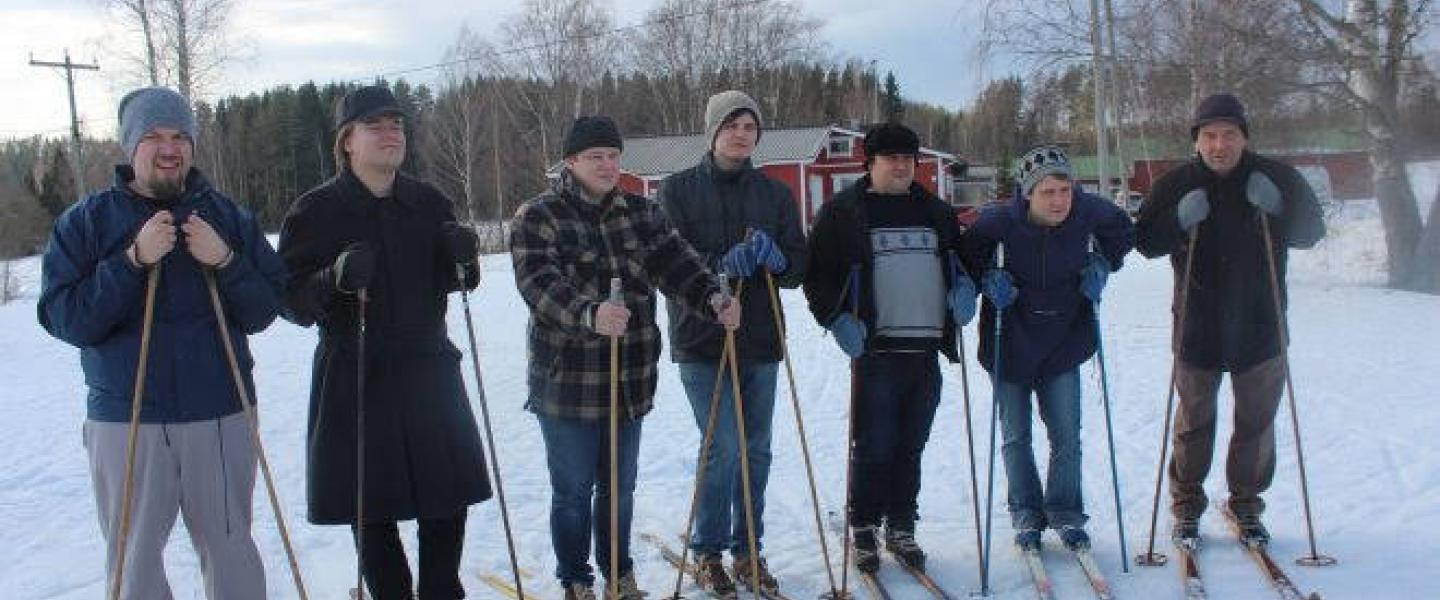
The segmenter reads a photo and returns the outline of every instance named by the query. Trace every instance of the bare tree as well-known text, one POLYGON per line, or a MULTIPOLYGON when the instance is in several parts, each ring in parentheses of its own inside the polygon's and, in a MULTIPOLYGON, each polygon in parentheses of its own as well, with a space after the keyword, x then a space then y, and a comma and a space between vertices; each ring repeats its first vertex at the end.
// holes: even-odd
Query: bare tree
POLYGON ((160 85, 160 64, 157 52, 157 44, 152 3, 147 0, 105 0, 108 6, 118 11, 124 21, 132 23, 139 32, 144 48, 144 55, 142 63, 150 85, 155 86, 160 85))
POLYGON ((222 65, 233 57, 226 33, 233 0, 152 0, 158 2, 156 12, 166 48, 173 82, 183 96, 193 101, 200 90, 217 76, 222 65))
POLYGON ((703 100, 722 86, 745 88, 761 102, 768 117, 781 120, 789 99, 785 92, 796 92, 790 77, 762 76, 779 73, 784 65, 813 62, 821 57, 826 47, 819 37, 821 21, 805 15, 793 2, 782 0, 665 0, 648 13, 643 30, 634 35, 630 47, 631 64, 641 71, 664 78, 670 86, 656 90, 666 111, 666 129, 695 130, 702 125, 703 100))

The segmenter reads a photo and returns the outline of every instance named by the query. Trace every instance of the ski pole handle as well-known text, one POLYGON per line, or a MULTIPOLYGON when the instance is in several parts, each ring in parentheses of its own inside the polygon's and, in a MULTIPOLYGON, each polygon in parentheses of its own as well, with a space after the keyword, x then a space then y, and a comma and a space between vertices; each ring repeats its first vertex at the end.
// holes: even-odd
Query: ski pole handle
POLYGON ((623 296, 621 288, 621 279, 618 277, 613 277, 610 279, 609 290, 609 296, 607 301, 613 304, 623 305, 623 296))

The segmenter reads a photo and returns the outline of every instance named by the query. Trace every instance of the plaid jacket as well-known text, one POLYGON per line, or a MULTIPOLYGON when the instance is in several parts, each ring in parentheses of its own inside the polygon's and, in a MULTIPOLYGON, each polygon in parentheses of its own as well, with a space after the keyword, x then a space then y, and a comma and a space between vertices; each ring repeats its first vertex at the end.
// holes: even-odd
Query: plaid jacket
POLYGON ((709 314, 708 299, 722 289, 696 252, 678 235, 657 204, 643 197, 613 192, 604 206, 584 199, 567 169, 553 188, 520 206, 510 228, 510 247, 517 287, 532 313, 528 326, 528 410, 540 415, 587 419, 608 418, 610 395, 610 339, 594 332, 584 321, 607 296, 610 278, 619 277, 631 317, 626 334, 620 338, 620 393, 626 416, 636 420, 650 411, 657 382, 657 364, 662 344, 656 317, 656 288, 697 312, 709 314))

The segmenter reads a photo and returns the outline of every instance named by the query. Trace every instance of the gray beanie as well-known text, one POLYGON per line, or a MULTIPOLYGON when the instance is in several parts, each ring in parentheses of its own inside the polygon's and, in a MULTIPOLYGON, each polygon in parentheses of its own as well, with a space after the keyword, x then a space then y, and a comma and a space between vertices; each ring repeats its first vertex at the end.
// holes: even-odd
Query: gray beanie
POLYGON ((194 142, 196 138, 196 124, 188 102, 177 91, 162 87, 146 87, 129 92, 121 99, 118 110, 119 124, 119 141, 127 159, 132 161, 140 139, 148 132, 158 127, 174 128, 183 132, 194 142))
POLYGON ((1074 180, 1074 174, 1070 163, 1063 150, 1055 146, 1046 145, 1037 147, 1025 153, 1019 166, 1018 177, 1022 193, 1028 196, 1036 185, 1042 181, 1048 176, 1058 175, 1074 180))
POLYGON ((764 122, 758 106, 754 99, 743 92, 735 90, 728 90, 711 96, 707 102, 705 114, 705 125, 707 138, 707 148, 713 149, 714 141, 719 129, 726 120, 737 111, 744 110, 750 111, 763 131, 764 122))

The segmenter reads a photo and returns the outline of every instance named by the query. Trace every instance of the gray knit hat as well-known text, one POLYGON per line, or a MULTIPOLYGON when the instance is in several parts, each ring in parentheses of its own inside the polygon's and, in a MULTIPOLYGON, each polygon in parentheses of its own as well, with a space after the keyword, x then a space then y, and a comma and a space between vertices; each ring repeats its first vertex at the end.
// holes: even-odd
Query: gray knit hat
POLYGON ((735 90, 728 90, 711 96, 706 103, 705 120, 707 147, 713 149, 714 141, 719 129, 728 118, 738 111, 743 110, 750 111, 763 131, 764 121, 758 106, 753 98, 743 92, 735 90))
POLYGON ((188 101, 174 90, 162 87, 148 87, 131 91, 121 99, 118 110, 119 124, 119 141, 127 159, 132 161, 140 139, 148 132, 158 127, 165 127, 180 130, 188 136, 193 144, 197 136, 197 128, 188 101))
POLYGON ((1024 154, 1019 165, 1017 176, 1020 184, 1022 193, 1028 196, 1036 185, 1048 176, 1059 175, 1073 180, 1074 174, 1070 163, 1063 150, 1055 146, 1046 145, 1034 148, 1024 154))

